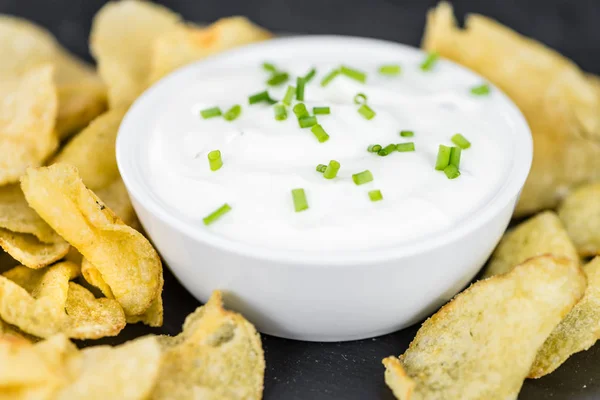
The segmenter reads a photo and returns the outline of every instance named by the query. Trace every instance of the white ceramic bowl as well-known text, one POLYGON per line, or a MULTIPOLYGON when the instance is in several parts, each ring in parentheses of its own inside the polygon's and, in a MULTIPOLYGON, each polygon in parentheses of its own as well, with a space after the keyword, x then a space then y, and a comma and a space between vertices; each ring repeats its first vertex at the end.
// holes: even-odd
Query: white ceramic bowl
MULTIPOLYGON (((204 62, 198 62, 175 72, 151 88, 132 106, 121 125, 117 141, 117 158, 120 171, 140 220, 161 255, 182 284, 200 301, 206 301, 214 289, 223 289, 228 306, 241 312, 264 333, 288 338, 313 341, 336 341, 360 339, 382 335, 408 326, 426 317, 470 282, 488 258, 509 222, 532 161, 532 143, 530 131, 521 113, 504 95, 513 129, 507 132, 513 145, 512 163, 504 181, 490 201, 452 229, 392 248, 364 251, 317 253, 264 249, 216 236, 204 229, 193 229, 162 207, 148 186, 142 161, 144 139, 150 129, 149 117, 173 96, 190 75, 198 72, 204 62)), ((229 57, 234 60, 236 54, 267 48, 273 53, 293 51, 294 46, 316 46, 333 49, 343 48, 352 52, 366 52, 367 57, 379 53, 402 59, 407 55, 422 57, 420 50, 399 44, 370 39, 328 36, 312 36, 277 39, 236 50, 217 57, 229 57)))

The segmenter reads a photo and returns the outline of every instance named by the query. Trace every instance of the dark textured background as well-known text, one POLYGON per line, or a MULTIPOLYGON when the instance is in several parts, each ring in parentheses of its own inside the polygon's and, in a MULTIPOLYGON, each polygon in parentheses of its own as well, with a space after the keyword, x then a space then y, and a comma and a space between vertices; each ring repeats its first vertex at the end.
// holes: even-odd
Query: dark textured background
MULTIPOLYGON (((417 326, 383 337, 356 342, 338 343, 304 343, 263 336, 267 362, 265 399, 391 399, 392 395, 383 382, 383 368, 380 361, 385 356, 402 353, 416 332, 417 326)), ((423 29, 426 10, 437 2, 429 0, 187 0, 159 1, 180 13, 187 19, 198 22, 211 22, 220 17, 236 14, 245 15, 257 23, 273 31, 284 32, 347 34, 380 38, 418 45, 423 29)), ((542 1, 498 0, 464 0, 454 2, 457 14, 461 16, 468 12, 478 12, 492 17, 527 35, 542 41, 571 58, 587 71, 600 73, 600 0, 550 0, 542 1)), ((77 54, 89 60, 87 40, 92 17, 105 1, 98 0, 0 0, 0 12, 22 16, 35 21, 52 31, 64 45, 77 54)), ((588 351, 575 355, 556 372, 543 379, 525 382, 520 399, 588 400, 600 399, 600 345, 588 351)), ((154 332, 178 334, 183 318, 199 304, 175 280, 167 270, 165 276, 165 327, 154 332)), ((144 326, 129 326, 118 339, 102 340, 106 343, 114 343, 151 331, 144 326)))

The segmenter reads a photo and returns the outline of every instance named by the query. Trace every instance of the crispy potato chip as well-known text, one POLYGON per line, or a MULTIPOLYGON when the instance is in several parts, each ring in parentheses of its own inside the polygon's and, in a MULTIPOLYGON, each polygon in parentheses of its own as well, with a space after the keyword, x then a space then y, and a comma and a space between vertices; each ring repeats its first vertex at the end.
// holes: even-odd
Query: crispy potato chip
POLYGON ((600 337, 600 256, 583 267, 587 277, 588 285, 584 296, 555 329, 538 352, 532 368, 529 374, 529 378, 539 378, 552 372, 560 366, 572 354, 589 349, 600 337))
POLYGON ((149 2, 127 0, 118 2, 111 2, 107 4, 98 12, 93 21, 90 42, 91 51, 97 62, 100 75, 107 84, 108 88, 108 98, 110 108, 128 107, 146 88, 149 80, 150 68, 150 56, 152 45, 155 39, 165 32, 172 30, 180 19, 178 15, 163 7, 149 2))
POLYGON ((30 169, 22 179, 22 187, 27 200, 43 219, 73 246, 99 270, 104 280, 110 287, 116 299, 129 316, 143 314, 160 295, 162 272, 162 266, 159 256, 146 238, 138 232, 123 223, 102 202, 94 193, 86 188, 79 177, 76 168, 65 164, 55 164, 49 167, 30 169))
POLYGON ((57 99, 56 90, 53 80, 53 68, 48 65, 31 70, 20 78, 7 78, 0 81, 0 185, 17 182, 28 166, 39 166, 48 158, 58 145, 58 140, 55 134, 54 129, 57 112, 57 99))
POLYGON ((221 292, 215 291, 207 304, 187 317, 181 334, 175 337, 161 337, 164 360, 157 385, 153 392, 153 399, 192 399, 194 394, 202 394, 204 399, 258 399, 262 397, 265 363, 260 337, 253 326, 240 315, 223 309, 221 292))
POLYGON ((213 54, 243 45, 268 39, 272 37, 271 33, 254 24, 244 17, 237 16, 221 19, 207 27, 197 27, 187 24, 179 23, 176 29, 162 34, 155 41, 152 49, 150 82, 153 83, 169 73, 180 67, 213 54))
POLYGON ((58 93, 58 111, 56 125, 56 129, 60 137, 63 138, 82 128, 97 115, 103 111, 106 105, 106 91, 104 85, 91 67, 71 55, 59 45, 52 35, 44 29, 24 19, 10 16, 0 16, 0 53, 3 57, 0 66, 0 80, 17 77, 47 63, 54 65, 55 69, 55 81, 58 93))
POLYGON ((29 268, 36 269, 42 268, 51 264, 63 258, 69 251, 70 245, 62 239, 54 243, 44 243, 32 234, 17 233, 4 229, 0 229, 0 247, 10 254, 16 260, 29 268))
POLYGON ((561 205, 558 210, 558 214, 572 240, 577 248, 580 256, 587 257, 600 254, 600 183, 597 183, 584 186, 576 189, 567 196, 561 205))
POLYGON ((449 400, 488 399, 516 399, 537 352, 551 332, 584 294, 586 283, 585 277, 578 264, 569 259, 542 256, 530 260, 504 275, 499 275, 476 283, 456 297, 423 324, 408 349, 400 358, 389 357, 382 361, 386 368, 385 379, 397 398, 404 400, 439 399, 449 400))
POLYGON ((441 55, 476 71, 501 88, 519 107, 529 123, 534 139, 534 156, 532 168, 515 213, 521 215, 556 206, 559 200, 575 185, 600 178, 600 95, 587 77, 574 63, 539 43, 521 36, 515 32, 483 16, 471 15, 466 18, 465 29, 459 29, 453 16, 452 7, 443 1, 439 6, 429 12, 423 46, 427 51, 438 51, 441 55))
POLYGON ((493 253, 483 274, 483 278, 508 272, 516 266, 533 257, 546 254, 551 254, 578 260, 577 252, 561 222, 554 212, 547 211, 539 214, 523 222, 511 231, 506 233, 493 253))

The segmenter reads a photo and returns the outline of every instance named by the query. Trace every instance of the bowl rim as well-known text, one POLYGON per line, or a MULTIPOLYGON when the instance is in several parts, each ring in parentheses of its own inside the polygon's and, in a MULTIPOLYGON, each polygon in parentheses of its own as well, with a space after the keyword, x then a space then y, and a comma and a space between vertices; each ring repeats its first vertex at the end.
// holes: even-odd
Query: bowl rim
MULTIPOLYGON (((426 235, 414 241, 398 243, 392 247, 350 251, 346 250, 326 251, 308 251, 270 248, 254 245, 214 234, 202 229, 196 229, 180 220, 154 200, 150 189, 136 179, 129 151, 142 137, 135 128, 139 123, 135 120, 145 113, 146 99, 155 91, 164 86, 181 75, 189 73, 206 60, 217 60, 220 56, 229 57, 237 52, 247 52, 259 47, 288 46, 304 42, 316 45, 326 42, 341 45, 351 42, 363 45, 386 47, 397 50, 426 53, 421 49, 399 43, 378 39, 339 35, 304 35, 281 37, 241 47, 197 61, 177 69, 146 90, 134 103, 127 112, 120 125, 116 141, 116 158, 119 171, 130 196, 156 218, 177 231, 214 248, 244 256, 287 264, 342 266, 346 265, 369 264, 411 256, 441 247, 459 239, 478 229, 497 215, 514 199, 518 198, 528 176, 533 158, 533 141, 530 129, 525 118, 514 102, 499 89, 490 84, 506 104, 516 134, 512 134, 513 150, 513 162, 503 181, 497 189, 497 193, 477 210, 473 215, 469 215, 456 228, 426 235)), ((470 69, 443 58, 441 62, 452 64, 456 67, 478 77, 483 81, 488 81, 470 69)))

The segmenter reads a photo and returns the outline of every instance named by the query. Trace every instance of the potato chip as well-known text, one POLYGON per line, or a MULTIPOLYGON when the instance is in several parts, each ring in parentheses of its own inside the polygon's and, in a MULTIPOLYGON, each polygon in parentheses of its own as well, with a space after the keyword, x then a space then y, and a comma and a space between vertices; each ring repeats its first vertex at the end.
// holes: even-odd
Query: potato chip
POLYGON ((53 82, 53 68, 47 65, 32 70, 21 77, 0 80, 0 185, 17 182, 28 166, 39 166, 48 158, 58 145, 58 140, 54 131, 55 121, 57 113, 57 100, 56 89, 53 82))
POLYGON ((126 0, 118 2, 111 2, 107 4, 98 12, 93 21, 90 42, 91 51, 97 62, 100 75, 107 84, 108 88, 108 98, 110 108, 128 107, 146 88, 149 80, 150 68, 150 55, 153 42, 160 35, 173 29, 179 20, 179 16, 164 7, 148 2, 126 0))
POLYGON ((483 16, 471 15, 466 18, 465 29, 459 29, 453 16, 452 7, 444 2, 429 12, 423 46, 427 51, 434 51, 479 73, 502 89, 519 107, 529 123, 534 139, 534 156, 532 168, 515 213, 521 215, 556 206, 560 199, 575 185, 600 178, 600 95, 587 77, 574 63, 539 43, 521 36, 515 32, 483 16))
POLYGON ((546 254, 552 254, 578 260, 577 252, 561 222, 554 212, 547 211, 539 214, 523 222, 511 231, 505 234, 490 259, 482 277, 487 277, 508 272, 517 265, 533 257, 546 254))
POLYGON ((17 233, 4 229, 0 229, 0 246, 16 260, 29 268, 36 269, 42 268, 51 264, 63 258, 68 252, 70 247, 68 243, 62 240, 55 243, 46 243, 42 242, 33 235, 29 234, 17 233))
POLYGON ((385 379, 397 398, 404 400, 437 399, 451 400, 486 399, 516 399, 537 352, 551 332, 584 294, 586 283, 585 277, 578 264, 569 259, 543 256, 529 260, 508 273, 477 282, 457 296, 423 324, 408 349, 400 358, 389 357, 382 361, 386 368, 385 379))
POLYGON ((99 198, 101 198, 108 208, 112 210, 118 218, 131 227, 139 231, 142 230, 130 200, 126 187, 119 176, 117 179, 107 186, 97 190, 96 192, 99 198))
POLYGON ((153 399, 192 399, 194 394, 203 394, 197 398, 224 399, 258 399, 262 397, 265 363, 260 337, 253 326, 240 315, 223 309, 221 293, 216 290, 206 305, 198 309, 186 318, 182 333, 175 337, 161 337, 164 360, 157 385, 153 392, 153 399))
POLYGON ((207 27, 197 27, 187 24, 179 23, 176 29, 162 34, 155 41, 152 49, 150 82, 152 83, 178 68, 216 53, 247 44, 272 38, 272 34, 254 24, 244 17, 230 17, 221 19, 207 27))
POLYGON ((600 254, 600 183, 596 183, 578 188, 571 192, 565 199, 558 210, 558 214, 572 240, 577 248, 580 256, 587 257, 600 254))
POLYGON ((49 167, 30 169, 22 179, 22 187, 27 200, 40 216, 97 268, 127 315, 142 315, 161 294, 160 290, 162 273, 162 266, 159 256, 146 238, 138 232, 126 225, 116 217, 94 193, 86 188, 79 177, 76 168, 65 164, 55 164, 49 167))
POLYGON ((106 103, 106 93, 104 85, 91 67, 71 55, 59 45, 49 32, 25 19, 9 16, 0 16, 0 54, 2 54, 2 63, 0 63, 0 79, 12 79, 43 65, 49 63, 55 66, 55 81, 58 93, 58 111, 56 125, 56 129, 60 137, 63 138, 87 125, 87 123, 104 110, 106 103))

